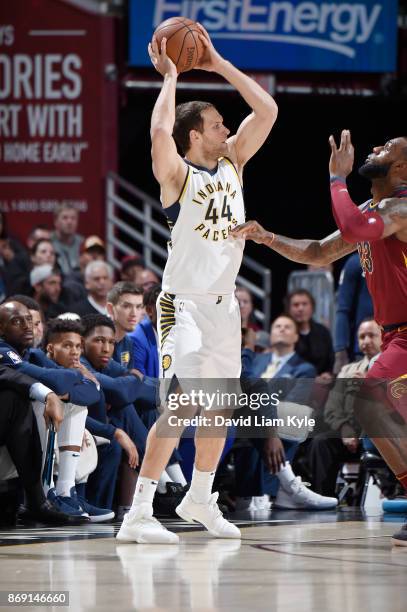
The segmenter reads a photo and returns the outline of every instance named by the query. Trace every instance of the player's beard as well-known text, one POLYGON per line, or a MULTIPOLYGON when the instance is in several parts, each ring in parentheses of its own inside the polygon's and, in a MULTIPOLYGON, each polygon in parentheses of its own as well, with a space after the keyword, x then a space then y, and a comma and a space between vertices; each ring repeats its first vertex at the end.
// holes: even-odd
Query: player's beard
POLYGON ((391 162, 387 163, 377 163, 368 161, 364 164, 358 169, 358 173, 363 177, 369 180, 379 179, 387 177, 389 170, 391 166, 391 162))
POLYGON ((225 143, 221 143, 211 148, 210 154, 213 160, 217 159, 216 160, 226 155, 227 155, 228 151, 227 144, 225 143))

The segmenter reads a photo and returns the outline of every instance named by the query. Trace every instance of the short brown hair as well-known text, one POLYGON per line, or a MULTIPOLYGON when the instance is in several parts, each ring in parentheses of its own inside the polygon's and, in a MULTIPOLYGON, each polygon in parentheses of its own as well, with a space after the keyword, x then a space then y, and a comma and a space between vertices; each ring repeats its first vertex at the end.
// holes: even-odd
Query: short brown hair
POLYGON ((175 121, 173 131, 173 136, 183 155, 190 149, 190 130, 196 130, 202 133, 203 131, 203 123, 202 112, 210 108, 214 108, 213 104, 201 101, 191 101, 177 105, 175 113, 175 121))
POLYGON ((126 294, 137 295, 143 296, 143 292, 142 288, 138 287, 134 283, 127 281, 120 281, 116 283, 108 293, 106 301, 114 305, 118 303, 121 296, 126 294))

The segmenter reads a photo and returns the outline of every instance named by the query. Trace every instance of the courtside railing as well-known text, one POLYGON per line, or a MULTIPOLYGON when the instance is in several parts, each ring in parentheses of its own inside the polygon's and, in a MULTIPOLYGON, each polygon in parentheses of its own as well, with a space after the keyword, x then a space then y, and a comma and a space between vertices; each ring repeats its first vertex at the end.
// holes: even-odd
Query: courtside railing
MULTIPOLYGON (((121 268, 121 258, 127 255, 131 255, 137 252, 143 256, 146 267, 152 269, 161 277, 167 257, 167 244, 170 239, 170 235, 160 203, 155 199, 114 173, 109 173, 107 179, 106 204, 107 252, 108 259, 116 270, 121 268)), ((265 329, 269 330, 271 311, 271 271, 267 268, 248 256, 244 256, 243 263, 237 280, 238 284, 248 289, 254 295, 256 306, 255 314, 265 329)))

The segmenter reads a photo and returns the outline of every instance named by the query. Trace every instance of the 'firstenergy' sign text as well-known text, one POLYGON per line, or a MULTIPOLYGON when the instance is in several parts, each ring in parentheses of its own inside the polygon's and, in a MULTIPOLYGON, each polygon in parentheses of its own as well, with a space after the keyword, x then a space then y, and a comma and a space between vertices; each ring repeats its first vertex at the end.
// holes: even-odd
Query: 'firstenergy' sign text
POLYGON ((131 10, 131 62, 146 65, 147 53, 143 46, 157 25, 169 17, 181 15, 202 23, 223 55, 241 67, 298 70, 385 71, 394 69, 396 52, 397 0, 361 0, 354 2, 319 0, 310 1, 236 0, 157 0, 149 3, 133 0, 131 10))

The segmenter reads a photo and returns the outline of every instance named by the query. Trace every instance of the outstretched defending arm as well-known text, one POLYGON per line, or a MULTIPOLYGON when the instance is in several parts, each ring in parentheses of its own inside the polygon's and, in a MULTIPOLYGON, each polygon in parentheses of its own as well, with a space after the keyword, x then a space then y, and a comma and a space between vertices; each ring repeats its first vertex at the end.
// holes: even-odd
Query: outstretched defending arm
POLYGON ((333 213, 340 231, 334 233, 321 240, 298 240, 278 235, 267 231, 255 221, 250 221, 233 229, 229 236, 233 238, 241 238, 250 239, 260 244, 264 244, 287 258, 298 263, 324 265, 331 263, 352 252, 357 248, 357 242, 378 240, 399 232, 407 233, 407 198, 388 198, 379 202, 374 212, 364 212, 364 205, 357 207, 351 199, 346 187, 346 178, 353 168, 354 153, 349 131, 343 130, 341 136, 341 143, 338 150, 332 136, 330 137, 331 151, 331 157, 329 167, 331 178, 331 186, 333 213))
POLYGON ((303 264, 324 265, 331 263, 356 250, 356 244, 351 245, 344 241, 339 230, 332 234, 321 240, 303 239, 295 239, 275 234, 266 230, 257 221, 249 221, 234 229, 230 234, 233 238, 239 238, 250 239, 259 244, 263 244, 290 260, 303 264))

